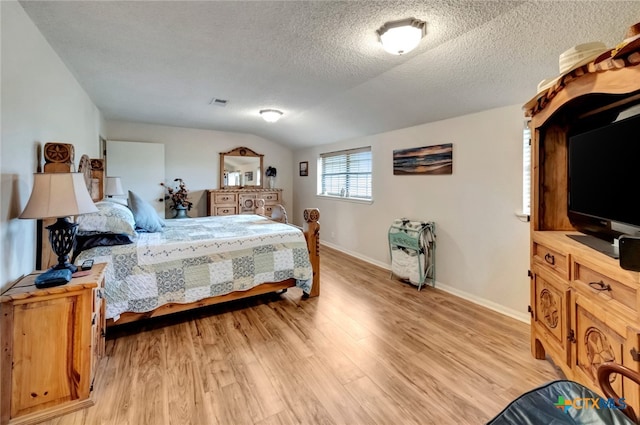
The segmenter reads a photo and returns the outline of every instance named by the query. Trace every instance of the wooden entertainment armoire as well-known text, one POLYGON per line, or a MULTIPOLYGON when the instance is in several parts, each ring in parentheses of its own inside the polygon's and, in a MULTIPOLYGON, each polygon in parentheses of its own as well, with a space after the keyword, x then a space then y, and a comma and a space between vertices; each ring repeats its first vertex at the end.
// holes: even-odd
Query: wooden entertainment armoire
MULTIPOLYGON (((640 103, 640 50, 622 58, 584 65, 564 76, 553 86, 524 105, 525 115, 531 118, 532 150, 531 257, 531 350, 536 359, 550 358, 569 379, 582 383, 602 394, 596 380, 596 369, 604 361, 614 361, 640 372, 640 273, 622 269, 617 260, 570 238, 566 234, 578 233, 570 221, 567 203, 568 177, 568 140, 570 134, 611 123, 621 111, 640 103)), ((638 413, 640 406, 639 385, 613 374, 612 386, 638 413)))

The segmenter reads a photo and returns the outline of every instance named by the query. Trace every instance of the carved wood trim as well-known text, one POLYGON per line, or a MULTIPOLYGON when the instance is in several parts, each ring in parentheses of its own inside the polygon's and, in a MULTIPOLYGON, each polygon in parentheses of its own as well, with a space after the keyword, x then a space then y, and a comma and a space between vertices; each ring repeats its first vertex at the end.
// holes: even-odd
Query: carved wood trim
POLYGON ((625 57, 613 59, 610 58, 596 64, 592 62, 578 68, 561 77, 554 85, 545 91, 537 95, 523 106, 526 116, 532 117, 544 110, 555 97, 560 94, 567 96, 563 91, 570 83, 582 77, 611 71, 612 72, 636 66, 640 63, 640 52, 634 52, 625 57))
POLYGON ((74 169, 74 148, 72 144, 57 142, 47 142, 44 146, 43 153, 45 161, 43 169, 44 172, 72 172, 74 169))

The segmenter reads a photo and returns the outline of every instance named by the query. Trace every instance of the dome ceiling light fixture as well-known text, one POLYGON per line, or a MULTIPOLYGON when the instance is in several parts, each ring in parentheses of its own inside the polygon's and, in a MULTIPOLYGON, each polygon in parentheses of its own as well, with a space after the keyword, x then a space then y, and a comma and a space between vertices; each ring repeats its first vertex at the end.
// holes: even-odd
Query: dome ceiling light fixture
POLYGON ((413 18, 408 18, 400 20, 385 23, 380 29, 376 30, 379 40, 383 46, 384 50, 395 55, 400 55, 408 53, 415 48, 426 34, 426 22, 413 18))
POLYGON ((283 113, 284 112, 274 109, 264 109, 259 112, 263 119, 267 122, 272 123, 276 122, 282 117, 283 113))

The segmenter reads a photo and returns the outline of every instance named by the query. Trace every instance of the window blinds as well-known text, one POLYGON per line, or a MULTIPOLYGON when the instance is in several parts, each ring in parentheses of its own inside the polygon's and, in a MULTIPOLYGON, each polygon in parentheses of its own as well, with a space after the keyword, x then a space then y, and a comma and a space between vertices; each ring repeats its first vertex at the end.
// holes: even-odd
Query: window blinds
POLYGON ((523 187, 522 210, 522 214, 530 215, 531 187, 531 133, 526 122, 523 134, 523 187))
POLYGON ((326 153, 320 155, 321 171, 321 195, 368 200, 372 199, 372 190, 371 186, 372 176, 371 151, 370 147, 326 153))

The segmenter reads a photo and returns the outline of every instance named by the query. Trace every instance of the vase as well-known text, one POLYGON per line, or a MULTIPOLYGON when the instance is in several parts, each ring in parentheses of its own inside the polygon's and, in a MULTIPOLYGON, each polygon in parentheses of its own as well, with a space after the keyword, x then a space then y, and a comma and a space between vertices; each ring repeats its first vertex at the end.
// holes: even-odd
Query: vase
POLYGON ((269 176, 268 181, 269 190, 270 189, 274 189, 275 187, 275 176, 269 176))
POLYGON ((175 213, 173 218, 176 219, 190 218, 187 214, 187 207, 179 205, 176 205, 174 208, 176 212, 175 213))

